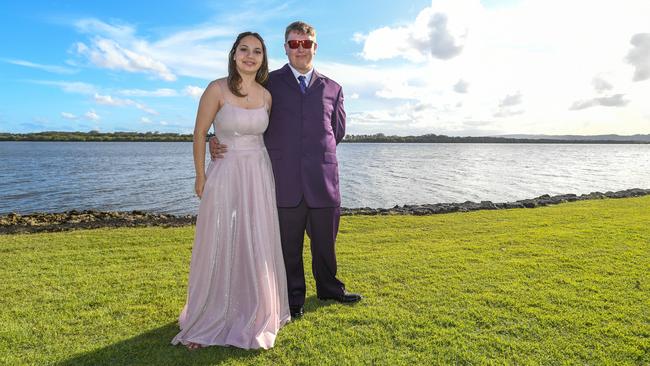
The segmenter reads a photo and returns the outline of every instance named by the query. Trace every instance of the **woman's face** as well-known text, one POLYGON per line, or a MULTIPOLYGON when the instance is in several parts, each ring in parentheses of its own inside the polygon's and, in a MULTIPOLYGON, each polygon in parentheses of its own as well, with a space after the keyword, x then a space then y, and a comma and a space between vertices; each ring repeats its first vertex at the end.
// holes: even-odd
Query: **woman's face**
POLYGON ((243 74, 255 74, 261 66, 263 61, 263 50, 262 43, 255 36, 247 36, 242 38, 237 46, 234 57, 238 71, 243 74))

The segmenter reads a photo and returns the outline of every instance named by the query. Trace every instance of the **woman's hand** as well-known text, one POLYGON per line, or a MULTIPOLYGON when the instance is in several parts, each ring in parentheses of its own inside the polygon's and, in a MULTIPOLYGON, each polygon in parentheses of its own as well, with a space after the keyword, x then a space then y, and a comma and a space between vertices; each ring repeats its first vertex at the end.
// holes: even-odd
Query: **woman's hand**
POLYGON ((206 176, 204 175, 197 175, 195 179, 195 191, 200 200, 202 197, 203 191, 206 180, 206 176))

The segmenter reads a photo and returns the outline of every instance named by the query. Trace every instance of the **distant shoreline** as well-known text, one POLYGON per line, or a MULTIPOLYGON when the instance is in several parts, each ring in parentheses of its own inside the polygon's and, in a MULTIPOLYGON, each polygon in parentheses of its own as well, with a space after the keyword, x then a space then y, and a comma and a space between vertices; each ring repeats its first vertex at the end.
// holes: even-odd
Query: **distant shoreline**
MULTIPOLYGON (((83 211, 72 210, 58 213, 35 213, 23 215, 15 213, 0 216, 0 234, 15 234, 45 232, 54 232, 81 229, 157 226, 170 227, 185 226, 195 224, 196 220, 196 215, 178 215, 154 213, 142 211, 118 212, 107 212, 87 210, 83 211)), ((390 208, 341 208, 341 216, 363 215, 368 216, 391 215, 414 215, 419 216, 459 212, 524 208, 533 208, 584 200, 629 198, 650 195, 650 189, 633 188, 621 191, 595 192, 580 195, 572 194, 565 194, 552 196, 544 195, 531 199, 519 200, 514 202, 494 203, 490 201, 454 203, 445 203, 397 206, 390 208)))
MULTIPOLYGON (((342 143, 503 143, 526 144, 650 144, 650 135, 619 136, 615 135, 587 136, 577 136, 529 137, 460 137, 430 134, 417 136, 387 136, 381 133, 372 135, 347 135, 342 143)), ((70 132, 49 131, 44 132, 20 134, 0 133, 0 141, 62 142, 193 142, 193 135, 189 134, 146 132, 147 133, 127 132, 101 133, 97 131, 83 132, 70 132)))

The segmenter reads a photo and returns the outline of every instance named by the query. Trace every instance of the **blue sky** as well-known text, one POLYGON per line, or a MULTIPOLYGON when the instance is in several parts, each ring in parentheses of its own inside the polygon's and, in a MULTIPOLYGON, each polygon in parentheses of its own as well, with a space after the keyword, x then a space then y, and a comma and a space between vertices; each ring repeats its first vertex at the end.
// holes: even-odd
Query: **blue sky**
POLYGON ((476 0, 392 1, 332 1, 8 1, 0 3, 0 132, 71 131, 151 131, 191 133, 199 95, 210 80, 226 75, 227 52, 239 31, 257 30, 266 40, 272 70, 287 62, 282 48, 284 27, 298 18, 314 25, 319 33, 315 68, 341 83, 345 91, 349 133, 488 135, 519 133, 570 134, 650 133, 650 2, 645 0, 594 1, 578 0, 480 1, 476 0))

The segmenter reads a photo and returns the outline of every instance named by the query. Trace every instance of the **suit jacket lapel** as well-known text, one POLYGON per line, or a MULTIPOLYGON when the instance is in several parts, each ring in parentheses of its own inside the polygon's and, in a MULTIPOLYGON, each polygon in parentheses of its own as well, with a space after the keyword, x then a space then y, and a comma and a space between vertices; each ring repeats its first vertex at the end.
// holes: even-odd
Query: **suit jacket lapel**
POLYGON ((323 76, 320 74, 314 69, 310 82, 308 86, 307 92, 308 94, 310 90, 315 90, 322 82, 323 76))
MULTIPOLYGON (((288 84, 292 88, 300 92, 300 87, 293 73, 288 64, 285 64, 281 70, 282 74, 282 80, 288 84)), ((318 87, 323 82, 322 80, 324 77, 314 69, 310 82, 307 88, 306 94, 309 94, 310 90, 318 87)))
POLYGON ((288 84, 291 88, 300 91, 300 87, 297 82, 288 64, 284 64, 286 65, 281 69, 282 75, 282 80, 288 84))

